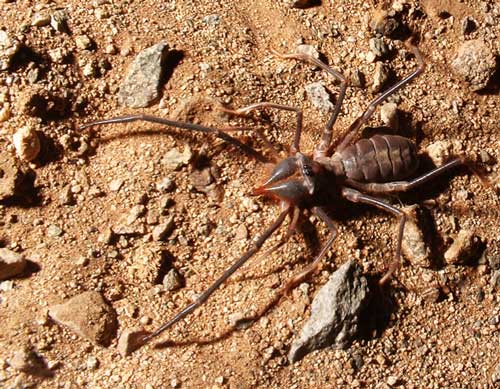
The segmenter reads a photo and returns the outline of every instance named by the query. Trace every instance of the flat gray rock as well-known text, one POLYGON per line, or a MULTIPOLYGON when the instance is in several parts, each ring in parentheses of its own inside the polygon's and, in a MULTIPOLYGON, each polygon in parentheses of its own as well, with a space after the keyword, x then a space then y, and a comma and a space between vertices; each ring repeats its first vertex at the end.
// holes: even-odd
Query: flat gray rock
POLYGON ((311 315, 309 319, 305 324, 298 339, 293 342, 288 357, 289 361, 293 363, 301 359, 309 352, 329 346, 340 348, 345 348, 357 333, 360 313, 369 301, 369 291, 366 278, 361 275, 361 269, 355 261, 349 261, 332 274, 329 280, 320 290, 312 302, 311 315))
POLYGON ((112 307, 106 303, 100 293, 93 291, 88 291, 75 296, 61 304, 49 307, 49 316, 58 323, 65 326, 82 337, 96 344, 107 346, 109 345, 116 332, 117 324, 116 314, 112 307))
POLYGON ((168 47, 166 43, 162 42, 146 49, 139 53, 130 67, 125 79, 122 84, 118 93, 118 100, 121 105, 133 108, 141 108, 146 107, 159 97, 159 90, 162 72, 162 63, 168 47))

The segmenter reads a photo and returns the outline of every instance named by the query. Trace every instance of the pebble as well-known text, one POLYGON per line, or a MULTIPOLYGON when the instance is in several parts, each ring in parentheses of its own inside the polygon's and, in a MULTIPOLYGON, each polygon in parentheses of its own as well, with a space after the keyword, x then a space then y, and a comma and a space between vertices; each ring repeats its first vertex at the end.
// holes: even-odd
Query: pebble
POLYGON ((374 71, 372 87, 371 88, 374 93, 380 92, 381 90, 387 82, 389 78, 389 75, 390 71, 388 67, 388 66, 381 62, 377 62, 375 65, 375 71, 374 71))
POLYGON ((49 225, 47 228, 47 235, 50 237, 58 237, 62 235, 63 233, 63 231, 59 226, 55 225, 49 225))
POLYGON ((40 11, 42 12, 36 12, 33 16, 31 21, 31 25, 37 27, 41 27, 49 25, 50 23, 51 18, 49 14, 45 11, 40 11))
POLYGON ((500 270, 495 270, 492 274, 491 276, 490 283, 492 290, 499 290, 500 288, 500 270))
POLYGON ((6 70, 10 67, 12 60, 21 48, 21 43, 17 39, 10 37, 6 31, 0 29, 0 71, 6 70))
POLYGON ((67 32, 68 28, 67 24, 68 16, 64 10, 56 10, 51 14, 50 19, 50 24, 53 29, 59 32, 67 32))
POLYGON ((15 252, 9 249, 5 248, 0 248, 0 280, 5 280, 16 276, 22 273, 26 266, 26 259, 24 255, 15 252))
POLYGON ((10 366, 16 370, 35 375, 48 376, 52 375, 49 369, 48 369, 42 356, 37 353, 29 347, 25 347, 21 350, 15 352, 13 356, 9 361, 10 366))
POLYGON ((390 103, 385 103, 381 106, 380 111, 380 117, 383 124, 388 127, 395 130, 399 128, 398 114, 397 103, 388 102, 390 103))
POLYGON ((358 69, 356 69, 350 74, 349 81, 351 86, 358 88, 364 88, 366 81, 364 74, 358 69))
POLYGON ((313 57, 319 59, 319 53, 316 48, 310 45, 303 44, 296 46, 296 52, 299 53, 305 54, 313 57))
POLYGON ((212 27, 216 26, 220 24, 221 19, 220 15, 216 14, 211 14, 213 15, 208 15, 203 17, 203 19, 202 19, 205 24, 212 27))
POLYGON ((480 90, 486 87, 491 77, 494 73, 496 69, 496 61, 492 51, 483 40, 477 39, 464 42, 458 49, 451 63, 452 70, 456 73, 468 83, 471 90, 476 91, 480 90))
POLYGON ((445 263, 452 264, 460 264, 465 262, 470 256, 475 248, 476 242, 473 230, 461 229, 457 235, 452 244, 447 250, 444 255, 445 263))
POLYGON ((61 191, 61 192, 59 196, 59 201, 61 205, 71 205, 75 203, 75 200, 74 195, 71 189, 70 185, 66 185, 61 191))
POLYGON ((40 142, 36 129, 31 125, 26 125, 17 130, 13 137, 13 142, 16 152, 17 156, 22 160, 30 162, 34 160, 38 155, 41 149, 40 142))
POLYGON ((369 40, 369 46, 371 51, 376 57, 381 58, 388 54, 389 50, 383 39, 384 38, 380 38, 374 37, 369 40))
POLYGON ((98 237, 98 242, 99 242, 106 245, 110 245, 114 241, 115 237, 114 233, 112 229, 108 227, 106 227, 101 233, 98 237))
POLYGON ((453 146, 451 142, 447 140, 440 140, 427 145, 426 151, 428 155, 432 161, 436 166, 440 166, 447 160, 448 160, 451 155, 453 148, 453 146))
POLYGON ((118 192, 124 183, 124 180, 122 179, 115 179, 111 181, 109 185, 109 189, 114 192, 118 192))
POLYGON ((80 336, 98 345, 108 346, 116 331, 117 326, 116 313, 104 300, 100 293, 93 291, 87 291, 73 297, 61 304, 49 307, 49 316, 56 322, 67 327, 80 336))
POLYGON ((117 349, 122 357, 125 357, 129 355, 143 344, 141 338, 148 333, 144 331, 140 330, 131 330, 125 329, 121 334, 118 340, 117 349))
POLYGON ((24 174, 22 169, 18 160, 9 153, 3 152, 0 155, 0 172, 3 174, 0 174, 0 200, 4 200, 15 195, 17 190, 24 179, 24 174))
POLYGON ((429 268, 431 266, 430 255, 430 250, 425 241, 422 231, 416 222, 417 214, 414 209, 408 210, 404 210, 409 216, 406 221, 402 243, 402 251, 406 258, 410 261, 412 265, 425 268, 429 268))
POLYGON ((156 183, 156 189, 160 192, 168 193, 174 190, 175 188, 175 183, 172 179, 168 177, 164 177, 160 182, 156 183))
POLYGON ((166 291, 173 291, 178 289, 183 286, 182 285, 182 279, 176 268, 171 268, 164 277, 162 283, 166 291))
POLYGON ((166 152, 164 156, 161 161, 161 162, 167 169, 172 170, 177 170, 182 166, 188 164, 192 157, 192 152, 189 146, 187 144, 181 154, 178 150, 174 148, 166 152))
POLYGON ((320 290, 312 302, 311 315, 301 331, 299 338, 293 341, 288 357, 290 362, 296 362, 308 353, 314 350, 331 345, 340 348, 345 348, 357 333, 358 329, 359 314, 366 305, 369 299, 369 291, 366 278, 361 275, 361 270, 355 261, 349 261, 343 265, 331 275, 329 280, 320 290))
POLYGON ((162 70, 162 65, 169 46, 163 42, 142 50, 137 56, 130 67, 118 93, 118 100, 122 106, 133 108, 141 108, 149 106, 154 100, 158 99, 162 70))
POLYGON ((166 239, 173 231, 175 227, 174 218, 173 216, 170 216, 165 222, 161 223, 153 228, 152 232, 152 236, 155 241, 162 241, 166 239))
POLYGON ((323 83, 319 82, 315 82, 309 84, 305 86, 306 93, 308 98, 312 105, 323 113, 326 114, 333 110, 334 106, 332 102, 330 101, 330 97, 323 83))
POLYGON ((87 357, 86 366, 88 370, 96 370, 99 366, 99 361, 95 356, 91 355, 87 357))
POLYGON ((88 35, 82 34, 84 35, 79 35, 75 37, 75 43, 77 48, 81 50, 88 50, 90 49, 92 45, 92 41, 88 35))

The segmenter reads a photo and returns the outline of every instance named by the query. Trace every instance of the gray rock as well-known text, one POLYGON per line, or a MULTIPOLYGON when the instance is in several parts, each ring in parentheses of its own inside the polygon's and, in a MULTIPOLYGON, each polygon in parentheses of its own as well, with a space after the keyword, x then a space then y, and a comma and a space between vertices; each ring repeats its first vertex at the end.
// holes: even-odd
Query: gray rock
POLYGON ((300 338, 294 341, 288 356, 289 362, 296 362, 308 353, 317 349, 332 345, 339 348, 345 348, 357 333, 359 316, 368 301, 369 291, 366 278, 362 276, 360 267, 353 261, 349 261, 338 269, 335 273, 331 275, 329 281, 323 286, 314 299, 311 309, 311 315, 301 331, 300 338))
POLYGON ((26 260, 24 256, 6 248, 0 248, 0 280, 5 280, 16 276, 23 272, 26 266, 26 260))
POLYGON ((330 101, 330 97, 326 89, 323 84, 324 83, 319 82, 315 82, 309 84, 305 86, 305 88, 308 98, 312 105, 325 114, 333 110, 334 106, 332 102, 330 101))
POLYGON ((454 71, 469 84, 471 90, 476 91, 483 89, 488 83, 490 78, 494 73, 496 69, 496 60, 490 48, 480 39, 465 41, 458 49, 456 54, 450 65, 454 71))
POLYGON ((216 14, 211 14, 213 15, 208 15, 204 17, 202 19, 205 24, 212 27, 216 26, 220 23, 221 19, 220 15, 216 14))
POLYGON ((382 38, 371 38, 369 41, 369 46, 371 51, 375 56, 380 58, 383 57, 388 54, 389 50, 387 46, 382 38))
POLYGON ((166 291, 173 291, 179 289, 182 285, 182 279, 180 275, 176 269, 172 267, 164 277, 162 283, 166 291))
POLYGON ((121 105, 133 108, 139 108, 146 107, 159 97, 159 89, 162 70, 162 65, 168 46, 166 43, 159 43, 140 52, 130 67, 124 81, 120 87, 118 95, 118 99, 121 105))
POLYGON ((116 331, 117 325, 116 312, 104 300, 100 293, 93 291, 87 291, 72 298, 61 304, 49 307, 49 316, 58 323, 65 326, 82 337, 96 344, 108 346, 116 331))

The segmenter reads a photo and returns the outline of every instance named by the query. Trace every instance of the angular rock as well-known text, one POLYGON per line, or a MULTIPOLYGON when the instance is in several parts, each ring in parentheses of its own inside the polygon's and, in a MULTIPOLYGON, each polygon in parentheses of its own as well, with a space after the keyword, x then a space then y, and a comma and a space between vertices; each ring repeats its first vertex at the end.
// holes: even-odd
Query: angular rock
POLYGON ((452 69, 469 84, 471 90, 476 91, 480 90, 487 86, 489 80, 496 70, 496 60, 490 48, 480 39, 465 41, 458 49, 451 63, 452 69))
POLYGON ((389 80, 390 70, 385 64, 381 62, 377 62, 375 65, 375 69, 374 73, 372 86, 371 88, 374 93, 380 92, 385 85, 388 81, 389 80))
POLYGON ((119 104, 132 108, 142 108, 147 106, 159 97, 159 89, 162 72, 162 65, 165 53, 168 49, 168 45, 162 42, 146 49, 139 53, 129 69, 127 75, 120 88, 118 95, 119 104))
POLYGON ((395 130, 399 129, 398 113, 397 104, 390 102, 382 105, 380 109, 380 114, 381 120, 385 126, 395 130))
POLYGON ((334 106, 332 102, 330 101, 330 97, 323 83, 319 82, 315 82, 309 84, 305 86, 305 88, 308 98, 312 105, 325 114, 333 110, 334 106))
POLYGON ((171 268, 168 272, 163 279, 162 283, 166 291, 173 291, 179 289, 182 285, 183 284, 181 276, 175 268, 171 268))
POLYGON ((477 243, 474 235, 474 231, 466 229, 461 229, 457 235, 452 244, 445 253, 444 256, 446 263, 451 264, 458 264, 463 263, 470 257, 474 250, 477 243))
POLYGON ((8 70, 14 57, 21 48, 21 43, 17 39, 9 37, 6 31, 0 29, 0 71, 8 70))
POLYGON ((317 349, 332 345, 339 348, 345 348, 357 333, 360 314, 367 303, 369 298, 369 291, 366 278, 361 275, 361 270, 355 261, 349 261, 332 274, 328 282, 323 286, 314 299, 311 309, 311 316, 304 326, 298 339, 293 342, 288 356, 289 362, 296 362, 308 353, 317 349))
POLYGON ((417 213, 413 210, 404 209, 407 214, 411 213, 411 217, 407 218, 405 225, 404 233, 402 243, 402 251, 406 258, 415 266, 427 268, 431 266, 430 259, 430 248, 426 245, 423 234, 416 222, 417 213))
MULTIPOLYGON (((0 201, 16 195, 16 192, 19 188, 24 178, 24 173, 21 167, 19 162, 7 152, 0 152, 0 201)), ((1 147, 6 147, 2 144, 0 144, 1 147)))
POLYGON ((39 138, 36 130, 32 125, 27 125, 17 130, 13 137, 13 143, 16 150, 16 153, 20 159, 28 162, 34 160, 38 156, 41 147, 39 138))
POLYGON ((127 329, 122 332, 119 338, 117 348, 122 357, 125 357, 129 355, 144 344, 143 337, 149 334, 148 332, 140 330, 131 330, 127 329))
POLYGON ((163 240, 171 234, 174 229, 175 225, 173 216, 170 216, 165 222, 158 225, 153 228, 152 232, 152 236, 155 241, 161 241, 163 240))
POLYGON ((6 248, 0 248, 0 280, 3 280, 14 277, 19 274, 23 272, 26 266, 26 260, 24 256, 6 248))
POLYGON ((72 298, 61 304, 49 307, 49 316, 56 322, 67 327, 80 336, 98 345, 108 346, 116 333, 117 325, 116 312, 104 300, 100 293, 93 291, 87 291, 72 298))
POLYGON ((192 153, 190 148, 187 144, 181 154, 176 148, 167 151, 161 161, 165 165, 167 169, 173 170, 177 170, 182 166, 188 164, 192 157, 192 153))

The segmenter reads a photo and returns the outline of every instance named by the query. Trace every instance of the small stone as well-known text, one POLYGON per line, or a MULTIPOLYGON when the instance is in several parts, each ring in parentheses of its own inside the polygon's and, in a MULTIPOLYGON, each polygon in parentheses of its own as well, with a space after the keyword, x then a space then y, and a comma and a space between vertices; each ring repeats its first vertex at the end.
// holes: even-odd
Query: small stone
POLYGON ((389 376, 387 379, 387 384, 392 387, 393 386, 395 386, 398 382, 398 377, 394 376, 389 376))
POLYGON ((105 46, 105 53, 113 55, 117 53, 117 47, 113 44, 109 44, 105 46))
POLYGON ((129 355, 138 348, 142 346, 144 342, 142 340, 145 335, 147 335, 147 332, 140 330, 124 330, 119 337, 118 342, 117 348, 122 357, 125 357, 129 355))
POLYGON ((387 82, 388 82, 389 78, 390 72, 389 68, 385 64, 381 62, 377 62, 375 65, 375 69, 374 73, 372 86, 371 88, 374 93, 380 92, 387 82))
POLYGON ((150 324, 151 320, 151 318, 147 316, 142 316, 139 320, 139 321, 142 325, 146 325, 150 324))
POLYGON ((15 252, 6 248, 0 248, 0 280, 5 280, 17 276, 23 272, 26 266, 26 260, 24 255, 15 252))
POLYGON ((477 243, 474 235, 474 231, 466 229, 461 229, 457 235, 452 244, 445 253, 444 256, 446 263, 451 264, 457 264, 464 263, 471 255, 477 243))
POLYGON ((77 48, 81 50, 88 50, 90 49, 92 45, 92 41, 89 36, 84 34, 85 35, 79 35, 75 37, 75 43, 77 48))
POLYGON ((47 366, 42 356, 37 353, 29 347, 25 347, 25 348, 19 351, 15 352, 13 358, 11 358, 9 362, 10 366, 16 370, 35 375, 51 375, 50 371, 47 366))
POLYGON ((205 24, 212 27, 216 26, 220 23, 221 19, 220 15, 216 14, 211 14, 213 15, 208 15, 203 17, 203 19, 202 19, 205 24))
POLYGON ((99 361, 95 356, 91 355, 87 357, 86 365, 88 370, 96 370, 99 366, 99 361))
POLYGON ((426 149, 428 155, 436 166, 440 166, 449 159, 452 154, 453 146, 451 142, 447 140, 442 140, 431 143, 426 149))
POLYGON ((119 191, 122 186, 124 182, 122 179, 115 179, 111 181, 109 185, 109 189, 114 192, 115 192, 119 191))
POLYGON ((17 53, 18 53, 22 46, 20 42, 16 39, 9 36, 7 32, 3 30, 0 30, 0 71, 7 70, 10 66, 13 59, 17 53))
POLYGON ((133 206, 130 210, 128 215, 126 219, 126 223, 129 225, 133 224, 136 220, 145 215, 146 211, 146 207, 142 204, 138 204, 138 205, 133 206))
POLYGON ((240 224, 237 228, 235 234, 235 240, 238 241, 245 241, 248 237, 248 231, 245 225, 246 224, 240 224))
POLYGON ((164 277, 162 283, 166 291, 173 291, 178 289, 182 287, 182 279, 180 275, 176 269, 172 268, 167 273, 164 277))
POLYGON ((187 144, 181 154, 176 148, 167 151, 161 161, 162 164, 168 169, 173 170, 177 170, 182 166, 188 164, 192 157, 192 153, 190 148, 187 144))
POLYGON ((41 147, 39 138, 36 130, 32 125, 27 125, 20 128, 13 136, 13 143, 16 150, 16 153, 20 159, 24 160, 29 162, 34 160, 38 156, 41 147))
POLYGON ((79 266, 87 266, 89 264, 89 260, 88 257, 84 256, 81 256, 76 259, 75 264, 79 266))
POLYGON ((387 46, 382 38, 371 38, 369 41, 369 46, 371 51, 376 57, 381 58, 388 54, 389 50, 387 46))
POLYGON ((350 80, 350 85, 357 88, 364 88, 366 81, 364 74, 358 69, 355 69, 350 75, 349 82, 350 80))
POLYGON ((168 193, 175 189, 175 183, 172 179, 168 177, 164 177, 161 181, 156 184, 156 189, 161 192, 168 193))
POLYGON ((471 90, 476 91, 480 90, 486 87, 491 77, 494 73, 496 69, 496 61, 492 51, 482 40, 477 39, 464 42, 458 49, 451 63, 452 69, 469 84, 471 90))
POLYGON ((332 344, 336 347, 343 348, 347 346, 358 332, 359 322, 359 316, 369 299, 368 283, 365 277, 361 275, 361 268, 353 261, 349 261, 332 274, 328 282, 320 290, 314 299, 311 309, 311 315, 301 331, 300 338, 294 341, 288 355, 290 362, 296 362, 309 352, 332 344))
POLYGON ((225 381, 225 380, 224 376, 220 376, 218 377, 214 380, 216 384, 223 385, 225 381))
POLYGON ((168 46, 166 43, 159 43, 140 52, 130 67, 124 80, 120 87, 118 95, 118 99, 121 105, 132 108, 141 108, 146 107, 159 97, 159 89, 162 71, 162 66, 168 46))
POLYGON ((59 196, 59 201, 61 205, 71 205, 75 203, 75 200, 73 192, 71 191, 71 187, 67 184, 61 191, 60 195, 59 196))
POLYGON ((313 57, 317 59, 319 59, 319 53, 316 48, 310 45, 303 44, 296 46, 296 53, 299 53, 308 55, 313 57))
POLYGON ((49 307, 49 316, 58 323, 65 326, 82 337, 96 344, 107 346, 110 342, 116 331, 117 325, 116 314, 114 310, 105 302, 100 293, 93 291, 89 291, 80 294, 68 300, 61 304, 49 307))
POLYGON ((497 290, 500 289, 500 270, 496 270, 492 273, 490 281, 490 285, 493 290, 497 290))
POLYGON ((477 24, 472 17, 468 16, 466 16, 466 17, 462 19, 461 26, 461 30, 463 35, 465 35, 469 34, 477 29, 477 24))
POLYGON ((113 241, 115 238, 115 236, 112 229, 108 227, 106 227, 99 236, 98 239, 99 242, 104 244, 106 245, 110 245, 113 241))
POLYGON ((59 226, 55 225, 49 225, 47 228, 47 235, 50 237, 60 237, 63 233, 63 231, 59 226))
POLYGON ((49 25, 51 19, 49 14, 45 11, 41 11, 34 14, 32 18, 31 25, 37 27, 41 27, 49 25))
POLYGON ((201 192, 206 192, 206 187, 213 183, 214 179, 212 175, 209 166, 201 170, 195 170, 190 174, 190 178, 191 182, 195 189, 201 192))
POLYGON ((162 241, 166 239, 173 231, 175 227, 174 218, 175 217, 171 216, 165 222, 158 225, 153 228, 152 235, 154 240, 157 241, 162 241))
POLYGON ((99 73, 96 61, 91 60, 84 63, 82 69, 82 74, 86 77, 96 77, 100 74, 99 73))
POLYGON ((380 115, 382 123, 386 126, 392 129, 396 130, 399 128, 398 113, 397 104, 389 102, 390 103, 385 103, 381 106, 380 111, 380 115))
POLYGON ((407 211, 407 213, 411 212, 405 224, 404 233, 402 243, 402 251, 406 258, 410 261, 412 265, 425 268, 429 268, 431 266, 430 257, 430 250, 426 243, 422 232, 416 222, 417 214, 414 209, 407 211))
POLYGON ((55 10, 50 17, 50 24, 53 29, 60 32, 67 32, 68 28, 67 23, 68 17, 65 11, 63 10, 55 10))
POLYGON ((332 111, 334 107, 333 103, 330 101, 330 97, 323 83, 319 82, 315 82, 309 84, 305 86, 305 88, 308 98, 312 105, 323 113, 326 114, 332 111))

